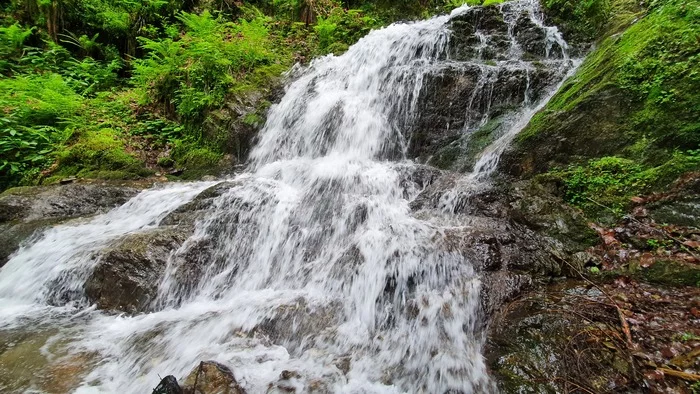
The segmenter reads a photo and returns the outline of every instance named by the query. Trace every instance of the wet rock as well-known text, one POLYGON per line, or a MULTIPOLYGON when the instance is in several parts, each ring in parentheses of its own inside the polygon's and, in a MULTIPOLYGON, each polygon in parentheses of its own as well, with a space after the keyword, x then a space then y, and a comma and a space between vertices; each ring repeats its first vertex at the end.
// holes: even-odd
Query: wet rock
POLYGON ((28 222, 15 221, 7 223, 0 223, 0 267, 6 264, 13 253, 18 250, 22 242, 29 239, 33 234, 38 233, 42 230, 55 224, 62 223, 61 219, 54 218, 45 220, 36 220, 28 222))
POLYGON ((152 394, 183 394, 183 391, 175 377, 171 375, 164 377, 158 385, 153 391, 152 394))
POLYGON ((647 207, 650 216, 656 223, 663 223, 681 226, 698 227, 700 222, 700 176, 691 177, 687 180, 683 180, 676 185, 670 193, 650 203, 647 207))
POLYGON ((626 356, 615 351, 617 345, 624 349, 624 343, 611 342, 605 335, 606 323, 616 323, 614 309, 602 311, 600 305, 587 306, 577 294, 586 291, 575 284, 564 283, 551 288, 552 293, 539 290, 511 304, 494 317, 485 350, 485 356, 502 392, 517 392, 536 393, 565 392, 568 382, 575 382, 582 387, 590 388, 591 392, 624 388, 633 383, 633 371, 626 356), (572 294, 572 296, 561 296, 561 294, 572 294))
MULTIPOLYGON (((562 111, 545 108, 539 115, 540 122, 531 122, 518 136, 504 153, 499 164, 499 169, 504 173, 524 178, 545 172, 556 167, 564 167, 573 162, 593 158, 614 155, 633 143, 632 139, 621 132, 627 129, 626 119, 632 107, 630 96, 611 88, 605 90, 581 98, 573 110, 562 111), (589 133, 594 128, 597 133, 589 133)), ((571 85, 565 84, 561 91, 569 90, 571 85)))
POLYGON ((10 189, 0 194, 0 223, 11 221, 28 221, 52 218, 58 218, 65 219, 92 215, 106 211, 123 204, 139 192, 136 188, 122 186, 70 184, 61 186, 23 187, 10 189))
POLYGON ((204 361, 192 370, 183 383, 183 394, 244 394, 245 390, 239 385, 231 369, 224 365, 214 361, 204 361))
POLYGON ((651 283, 672 286, 683 286, 700 287, 700 267, 696 264, 689 264, 677 261, 667 260, 661 260, 648 267, 641 269, 636 275, 651 283))
POLYGON ((170 227, 166 227, 139 234, 127 235, 102 252, 99 262, 86 282, 85 287, 85 292, 89 300, 97 304, 98 308, 108 310, 135 313, 146 311, 156 294, 170 255, 175 250, 180 247, 189 234, 181 229, 170 227))
POLYGON ((508 26, 499 10, 495 7, 480 7, 473 8, 451 20, 451 27, 453 34, 450 49, 450 58, 457 60, 469 60, 480 56, 484 59, 491 60, 498 58, 505 58, 507 51, 510 47, 510 40, 508 36, 508 26), (484 52, 479 52, 480 47, 489 48, 484 52), (477 31, 481 33, 482 37, 476 36, 477 31))
POLYGON ((510 196, 510 207, 509 214, 514 220, 561 242, 570 250, 574 252, 582 251, 599 242, 599 236, 589 225, 588 221, 582 213, 564 202, 559 196, 560 192, 556 189, 556 185, 549 184, 537 181, 523 181, 510 185, 507 192, 510 196))
POLYGON ((0 268, 7 262, 11 254, 15 252, 23 242, 33 235, 50 226, 62 223, 70 219, 103 213, 123 204, 138 193, 140 189, 133 187, 71 184, 62 186, 22 187, 10 189, 0 194, 0 268))
POLYGON ((438 167, 463 171, 468 170, 474 163, 476 155, 487 145, 505 132, 507 116, 513 113, 526 99, 537 100, 552 79, 553 71, 546 68, 527 69, 502 65, 477 63, 451 64, 426 76, 418 105, 418 115, 412 126, 412 134, 409 154, 438 167))
POLYGON ((497 271, 499 272, 487 273, 482 281, 483 291, 481 300, 483 309, 487 316, 491 316, 499 310, 504 304, 513 300, 533 285, 532 277, 529 275, 516 274, 508 271, 497 271))
POLYGON ((170 225, 187 226, 192 226, 196 221, 204 216, 216 198, 227 192, 240 183, 234 182, 221 182, 203 191, 191 201, 179 207, 165 217, 160 224, 166 226, 170 225))
POLYGON ((533 21, 528 13, 520 10, 517 5, 504 4, 498 7, 475 7, 451 19, 450 26, 452 32, 448 48, 448 58, 454 61, 433 69, 424 79, 417 103, 417 118, 411 120, 411 139, 408 153, 412 157, 440 168, 467 171, 472 168, 476 157, 485 147, 503 134, 511 123, 510 119, 525 102, 537 102, 558 78, 561 71, 561 64, 553 60, 562 59, 562 47, 549 43, 546 29, 533 21))
POLYGON ((303 344, 312 341, 314 336, 322 334, 324 329, 336 327, 341 321, 340 311, 342 311, 342 307, 337 301, 327 305, 309 305, 305 299, 299 299, 295 304, 285 305, 278 308, 273 315, 267 318, 252 330, 251 335, 267 338, 272 343, 284 346, 288 352, 293 353, 301 348, 303 344))

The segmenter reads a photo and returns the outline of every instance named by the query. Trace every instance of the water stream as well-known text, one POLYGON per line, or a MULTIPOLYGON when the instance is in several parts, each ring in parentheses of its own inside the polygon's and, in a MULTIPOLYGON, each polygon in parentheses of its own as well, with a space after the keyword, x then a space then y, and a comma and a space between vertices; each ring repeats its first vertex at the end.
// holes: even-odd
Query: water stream
MULTIPOLYGON (((105 392, 147 393, 158 383, 158 375, 184 376, 201 360, 216 360, 231 367, 249 393, 265 393, 285 369, 296 373, 292 383, 300 392, 395 393, 488 392, 494 390, 481 355, 483 335, 479 303, 481 284, 475 264, 447 246, 444 230, 454 225, 416 218, 409 204, 422 190, 414 175, 418 166, 407 157, 411 127, 417 115, 426 76, 455 61, 450 58, 451 20, 471 10, 464 6, 447 15, 420 22, 397 24, 370 33, 341 56, 328 56, 314 61, 288 86, 281 102, 273 106, 244 173, 230 179, 225 192, 216 198, 190 238, 172 254, 149 313, 130 316, 101 312, 86 302, 82 288, 100 258, 99 251, 122 236, 152 230, 168 214, 214 184, 209 182, 175 184, 144 191, 123 206, 103 215, 54 227, 24 245, 0 271, 0 332, 48 332, 42 353, 51 365, 85 355, 87 367, 75 389, 80 393, 105 392), (197 255, 202 244, 210 245, 195 280, 182 280, 192 261, 182 256, 197 255)), ((474 102, 495 86, 488 81, 501 70, 530 69, 536 66, 524 59, 513 32, 517 18, 526 17, 546 32, 546 60, 554 64, 555 76, 536 100, 526 87, 520 106, 495 142, 479 157, 473 174, 464 175, 463 182, 476 189, 488 186, 486 181, 508 143, 546 101, 576 64, 566 56, 566 44, 554 28, 543 26, 535 0, 523 0, 500 7, 511 39, 508 57, 493 64, 482 63, 481 54, 489 42, 486 34, 476 31, 479 41, 474 63, 487 70, 474 89, 474 102)), ((1 384, 0 391, 44 391, 34 380, 19 389, 1 384)), ((484 124, 487 110, 473 124, 484 124)))

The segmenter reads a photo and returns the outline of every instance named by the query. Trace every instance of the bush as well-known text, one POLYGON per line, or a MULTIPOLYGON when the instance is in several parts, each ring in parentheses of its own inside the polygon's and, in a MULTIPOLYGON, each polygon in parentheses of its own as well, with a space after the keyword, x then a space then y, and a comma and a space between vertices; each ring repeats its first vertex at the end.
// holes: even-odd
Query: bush
POLYGON ((64 119, 75 115, 81 103, 81 97, 74 92, 59 74, 45 74, 17 77, 0 80, 0 107, 4 109, 0 117, 0 188, 29 182, 38 175, 39 171, 52 161, 51 153, 57 144, 61 143, 67 138, 60 123, 64 119))
POLYGON ((0 73, 6 73, 10 71, 13 65, 22 55, 22 49, 26 40, 33 34, 33 28, 27 28, 21 27, 19 23, 15 23, 7 27, 0 27, 0 73))
POLYGON ((249 22, 241 19, 237 24, 224 22, 221 18, 216 18, 207 11, 199 15, 182 13, 178 18, 186 28, 186 33, 177 39, 170 38, 157 40, 141 39, 144 48, 148 53, 147 58, 134 62, 134 76, 131 82, 136 86, 146 87, 144 94, 145 101, 163 105, 167 108, 174 107, 175 114, 186 121, 193 122, 201 120, 205 110, 220 106, 236 80, 244 77, 246 73, 251 72, 258 66, 269 64, 275 61, 275 55, 270 49, 265 21, 259 18, 249 22))

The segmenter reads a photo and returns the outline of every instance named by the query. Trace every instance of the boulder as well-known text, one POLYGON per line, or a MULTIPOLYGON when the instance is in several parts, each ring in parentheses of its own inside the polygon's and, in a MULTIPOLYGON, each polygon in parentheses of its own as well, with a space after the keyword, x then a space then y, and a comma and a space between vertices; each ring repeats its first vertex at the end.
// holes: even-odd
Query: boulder
POLYGON ((596 289, 587 287, 584 283, 567 281, 552 284, 546 288, 540 288, 503 308, 493 317, 488 334, 484 354, 501 392, 542 393, 566 392, 575 388, 586 388, 585 392, 631 392, 635 371, 631 364, 621 335, 614 331, 618 329, 619 317, 614 308, 605 305, 605 297, 596 289))
POLYGON ((159 284, 162 279, 170 254, 182 245, 190 233, 181 228, 171 227, 163 227, 144 233, 127 235, 114 243, 102 252, 99 262, 86 282, 85 287, 85 293, 90 301, 96 304, 101 309, 131 313, 146 312, 157 293, 159 284))
POLYGON ((107 211, 124 203, 137 194, 139 190, 131 187, 89 184, 70 184, 66 185, 31 187, 21 187, 10 189, 0 194, 0 223, 12 221, 28 221, 52 218, 66 219, 91 215, 107 211))
POLYGON ((700 227, 700 174, 694 174, 683 179, 675 184, 670 192, 653 201, 647 205, 650 217, 657 223, 665 223, 679 226, 700 227))
POLYGON ((432 71, 425 76, 417 101, 416 116, 406 128, 410 130, 409 156, 440 168, 467 171, 472 168, 476 157, 487 145, 503 135, 524 103, 536 103, 559 80, 566 65, 559 61, 562 57, 562 47, 547 41, 547 30, 533 21, 528 13, 519 10, 517 5, 505 4, 498 7, 474 7, 451 19, 450 26, 452 31, 446 55, 452 61, 430 66, 432 71), (514 50, 514 43, 520 48, 514 50))
POLYGON ((0 268, 7 262, 10 256, 19 248, 20 244, 34 234, 48 227, 65 222, 70 219, 103 213, 123 204, 139 192, 139 188, 126 186, 112 185, 71 184, 63 185, 32 187, 21 187, 10 189, 0 194, 0 268))
POLYGON ((214 361, 204 361, 192 370, 183 383, 183 394, 244 394, 245 390, 239 385, 232 371, 226 366, 214 361))
POLYGON ((174 210, 163 219, 160 224, 166 226, 170 225, 185 226, 193 226, 195 222, 206 214, 207 209, 211 207, 215 199, 240 183, 229 181, 225 182, 221 182, 203 191, 191 201, 174 210))

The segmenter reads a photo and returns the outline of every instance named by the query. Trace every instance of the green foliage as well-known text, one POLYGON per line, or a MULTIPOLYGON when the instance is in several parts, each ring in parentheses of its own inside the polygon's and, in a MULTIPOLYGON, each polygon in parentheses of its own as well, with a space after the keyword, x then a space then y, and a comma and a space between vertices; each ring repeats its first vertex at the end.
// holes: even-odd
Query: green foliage
POLYGON ((15 23, 6 27, 0 27, 0 73, 8 72, 11 69, 12 63, 17 61, 17 59, 21 57, 25 41, 33 34, 33 28, 23 28, 19 23, 15 23))
POLYGON ((700 29, 700 3, 696 0, 670 0, 652 9, 649 16, 630 28, 618 44, 618 62, 619 72, 616 82, 620 87, 642 104, 642 108, 633 117, 633 128, 641 130, 655 139, 660 146, 685 149, 695 149, 700 146, 700 41, 697 36, 700 29))
POLYGON ((655 167, 646 167, 632 160, 618 157, 605 157, 589 161, 586 165, 573 165, 563 170, 554 171, 549 173, 563 180, 564 188, 564 197, 570 203, 582 209, 591 217, 601 220, 616 219, 623 214, 630 203, 630 198, 642 194, 658 190, 666 186, 680 175, 686 172, 700 169, 700 149, 695 151, 677 152, 667 162, 655 167))
POLYGON ((319 18, 314 29, 318 38, 320 53, 334 53, 338 54, 344 52, 351 45, 365 35, 373 28, 378 27, 379 23, 378 20, 368 15, 361 10, 355 9, 345 10, 339 7, 333 8, 327 18, 319 18))
POLYGON ((58 74, 44 74, 0 79, 0 108, 4 109, 0 117, 0 188, 31 181, 51 160, 50 154, 55 145, 65 140, 67 136, 62 130, 61 121, 66 118, 75 115, 81 102, 80 96, 76 95, 65 80, 58 74))
MULTIPOLYGON (((685 172, 697 170, 700 141, 700 43, 697 39, 700 24, 698 0, 666 0, 653 3, 646 15, 620 34, 610 34, 587 58, 574 77, 570 79, 516 139, 514 147, 523 155, 535 171, 546 171, 549 167, 589 161, 583 165, 578 164, 553 172, 566 180, 566 199, 582 208, 594 219, 605 215, 619 216, 626 209, 630 196, 663 189, 685 172), (565 140, 567 147, 555 155, 546 152, 549 143, 565 140)), ((627 4, 626 0, 614 0, 613 5, 627 4)))
POLYGON ((168 38, 156 40, 141 38, 144 49, 149 53, 146 58, 138 60, 134 63, 134 76, 132 81, 136 86, 145 87, 143 98, 147 102, 156 103, 174 107, 176 114, 185 121, 196 121, 201 120, 204 110, 220 106, 237 80, 243 78, 246 73, 251 72, 257 67, 269 64, 276 60, 276 54, 270 50, 269 36, 265 21, 261 18, 250 21, 241 20, 236 24, 224 22, 222 18, 217 18, 208 12, 199 15, 183 13, 178 17, 185 27, 185 34, 176 39, 168 38))
POLYGON ((496 5, 504 2, 506 0, 449 0, 447 3, 447 7, 452 7, 452 8, 461 6, 465 4, 472 6, 480 6, 478 5, 487 6, 496 5))
POLYGON ((543 4, 557 25, 561 26, 568 39, 575 41, 587 41, 597 37, 608 21, 612 9, 611 4, 611 0, 544 0, 543 4))

